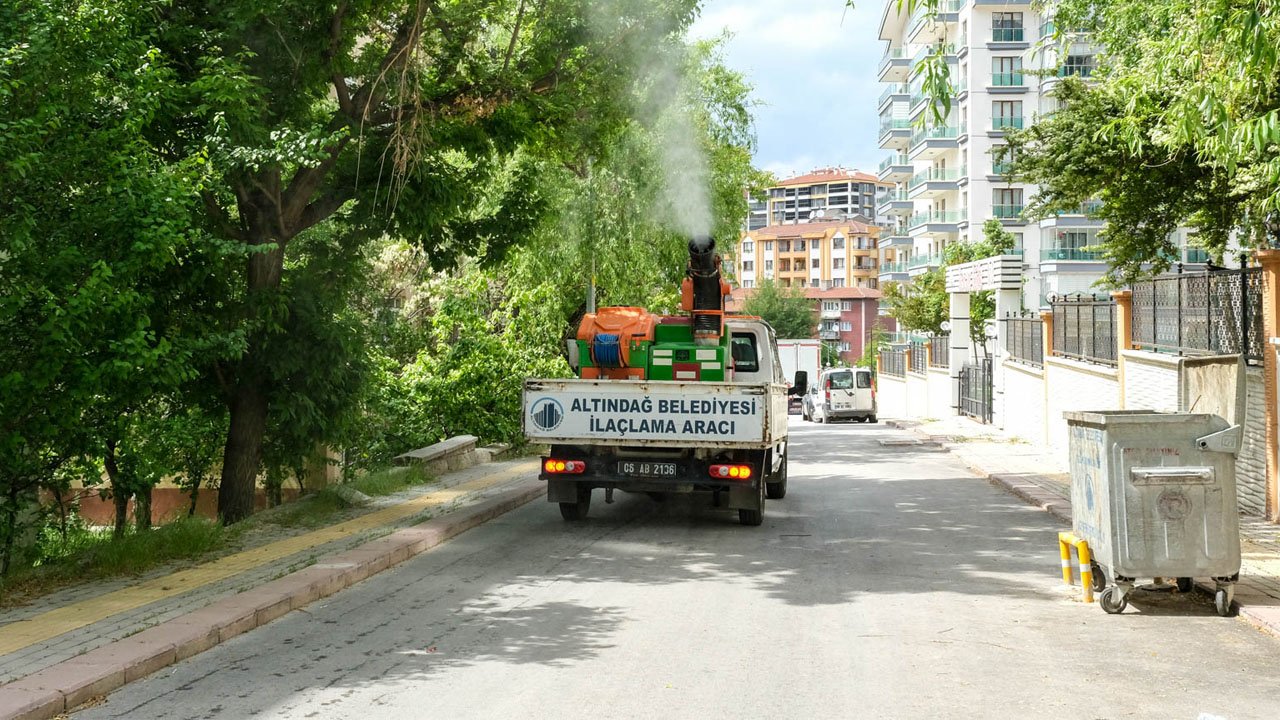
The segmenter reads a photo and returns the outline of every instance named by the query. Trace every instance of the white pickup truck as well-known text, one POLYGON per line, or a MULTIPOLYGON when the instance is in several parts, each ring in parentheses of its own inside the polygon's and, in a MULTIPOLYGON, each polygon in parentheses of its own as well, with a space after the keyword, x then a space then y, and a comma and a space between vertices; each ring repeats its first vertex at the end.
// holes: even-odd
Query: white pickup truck
POLYGON ((774 333, 764 321, 729 317, 724 324, 731 334, 732 378, 729 382, 555 379, 529 379, 524 386, 523 429, 528 441, 551 445, 539 476, 548 482, 548 500, 557 503, 566 521, 585 518, 594 488, 604 488, 609 502, 614 490, 654 494, 710 492, 717 503, 738 511, 742 525, 761 525, 766 499, 781 499, 787 492, 788 395, 805 393, 807 373, 798 373, 790 390, 783 376, 774 333))

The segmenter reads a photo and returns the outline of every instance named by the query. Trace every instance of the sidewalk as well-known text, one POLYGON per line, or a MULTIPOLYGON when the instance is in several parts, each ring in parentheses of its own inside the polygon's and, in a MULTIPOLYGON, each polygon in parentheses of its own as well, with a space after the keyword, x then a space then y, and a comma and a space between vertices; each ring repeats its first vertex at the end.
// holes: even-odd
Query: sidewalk
POLYGON ((0 612, 0 718, 50 718, 118 687, 345 588, 545 493, 535 458, 483 464, 449 474, 436 483, 379 499, 368 511, 332 525, 275 540, 185 569, 165 568, 139 577, 94 582, 41 597, 28 606, 0 612))
MULTIPOLYGON (((998 429, 959 416, 930 422, 888 420, 891 426, 912 431, 947 448, 971 470, 1026 501, 1043 509, 1066 523, 1071 522, 1070 479, 1068 469, 1061 460, 1047 449, 1015 438, 998 429)), ((1280 636, 1280 527, 1252 517, 1240 517, 1242 564, 1240 581, 1236 587, 1235 599, 1241 616, 1264 630, 1280 636)))

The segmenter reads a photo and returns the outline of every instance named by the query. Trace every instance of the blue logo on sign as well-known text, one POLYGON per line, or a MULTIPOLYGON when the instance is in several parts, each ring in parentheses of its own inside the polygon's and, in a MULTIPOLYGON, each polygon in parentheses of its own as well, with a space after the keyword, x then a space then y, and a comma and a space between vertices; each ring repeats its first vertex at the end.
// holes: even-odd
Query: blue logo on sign
POLYGON ((532 422, 540 429, 544 431, 554 430, 560 425, 564 417, 563 406, 553 398, 543 398, 534 403, 530 410, 532 422))

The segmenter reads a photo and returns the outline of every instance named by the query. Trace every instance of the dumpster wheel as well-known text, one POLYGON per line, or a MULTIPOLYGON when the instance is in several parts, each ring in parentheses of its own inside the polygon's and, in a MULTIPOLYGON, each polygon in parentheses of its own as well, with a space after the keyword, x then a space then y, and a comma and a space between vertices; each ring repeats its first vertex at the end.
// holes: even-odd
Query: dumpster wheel
POLYGON ((1099 597, 1099 603, 1101 608, 1108 614, 1118 614, 1123 612, 1126 608, 1128 603, 1126 595, 1121 592, 1120 588, 1113 586, 1104 588, 1099 597))
POLYGON ((1095 593, 1100 593, 1104 591, 1106 587, 1106 575, 1101 565, 1095 561, 1090 562, 1091 568, 1092 588, 1095 593))
POLYGON ((1233 586, 1219 586, 1216 590, 1214 596, 1214 603, 1217 614, 1222 617, 1230 617, 1234 615, 1233 598, 1233 586))

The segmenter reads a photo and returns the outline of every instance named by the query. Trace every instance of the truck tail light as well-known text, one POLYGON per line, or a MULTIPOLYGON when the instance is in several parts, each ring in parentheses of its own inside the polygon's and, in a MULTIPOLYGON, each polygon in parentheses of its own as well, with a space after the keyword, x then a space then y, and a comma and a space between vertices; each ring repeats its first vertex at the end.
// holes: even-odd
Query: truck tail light
POLYGON ((547 474, 582 474, 586 468, 586 462, 578 460, 564 460, 548 458, 544 461, 543 468, 547 474))
POLYGON ((831 393, 829 389, 825 391, 825 400, 829 402, 831 399, 831 393))
POLYGON ((751 478, 753 471, 751 465, 735 464, 717 464, 709 466, 709 473, 712 477, 717 478, 743 481, 751 478))

